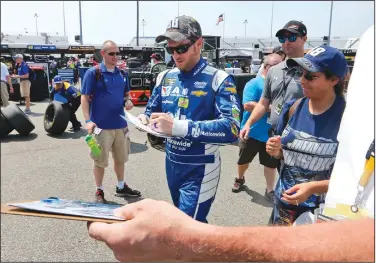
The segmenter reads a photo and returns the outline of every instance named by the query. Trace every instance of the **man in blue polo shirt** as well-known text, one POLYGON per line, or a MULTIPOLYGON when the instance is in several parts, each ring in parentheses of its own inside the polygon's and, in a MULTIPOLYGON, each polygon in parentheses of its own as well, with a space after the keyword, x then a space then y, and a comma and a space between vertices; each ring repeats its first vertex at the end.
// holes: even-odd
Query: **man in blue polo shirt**
POLYGON ((26 113, 24 114, 29 114, 31 113, 30 106, 30 93, 31 83, 29 79, 29 68, 25 61, 23 60, 23 56, 22 54, 18 54, 14 57, 16 64, 20 65, 18 67, 18 75, 13 75, 12 78, 16 78, 20 79, 20 91, 21 95, 25 100, 26 108, 24 112, 26 113))
POLYGON ((128 78, 123 76, 119 69, 116 67, 119 54, 119 49, 113 41, 107 40, 103 45, 101 52, 103 58, 103 62, 87 71, 84 77, 81 92, 81 104, 87 129, 89 134, 93 134, 101 149, 101 154, 97 158, 90 154, 94 162, 94 175, 97 189, 96 194, 96 201, 100 203, 105 203, 104 193, 102 184, 104 175, 104 170, 108 165, 109 153, 111 150, 114 162, 114 169, 117 176, 118 182, 115 195, 121 197, 137 197, 141 195, 139 191, 131 189, 124 181, 124 165, 128 160, 130 145, 130 141, 128 137, 128 128, 125 120, 120 115, 124 116, 124 107, 128 110, 132 109, 133 105, 129 97, 129 83, 128 78))
MULTIPOLYGON (((235 178, 235 182, 232 191, 235 192, 239 192, 244 184, 245 183, 245 179, 244 175, 246 171, 256 155, 257 153, 259 156, 259 163, 264 166, 264 174, 266 182, 265 198, 271 202, 274 200, 274 194, 273 187, 274 189, 276 169, 278 164, 278 160, 270 156, 266 151, 266 143, 269 137, 268 135, 268 131, 271 126, 267 123, 268 113, 267 113, 250 128, 249 139, 245 141, 241 140, 239 142, 238 176, 235 178)), ((251 80, 245 86, 243 94, 243 101, 244 109, 241 127, 242 128, 248 119, 251 113, 256 106, 261 97, 265 83, 265 78, 270 68, 282 62, 282 59, 280 55, 274 53, 265 57, 263 65, 264 68, 262 74, 251 80)))

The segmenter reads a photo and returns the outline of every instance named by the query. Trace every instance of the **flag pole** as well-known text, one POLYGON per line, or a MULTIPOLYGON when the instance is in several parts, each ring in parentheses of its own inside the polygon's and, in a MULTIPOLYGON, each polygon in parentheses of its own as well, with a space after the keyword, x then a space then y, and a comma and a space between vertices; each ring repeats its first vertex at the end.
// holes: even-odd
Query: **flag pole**
POLYGON ((225 29, 225 21, 226 23, 225 17, 225 13, 223 13, 223 35, 222 44, 222 48, 224 48, 224 43, 225 29))
POLYGON ((330 15, 329 26, 328 42, 328 45, 330 45, 331 31, 332 17, 333 5, 333 1, 331 1, 330 15))

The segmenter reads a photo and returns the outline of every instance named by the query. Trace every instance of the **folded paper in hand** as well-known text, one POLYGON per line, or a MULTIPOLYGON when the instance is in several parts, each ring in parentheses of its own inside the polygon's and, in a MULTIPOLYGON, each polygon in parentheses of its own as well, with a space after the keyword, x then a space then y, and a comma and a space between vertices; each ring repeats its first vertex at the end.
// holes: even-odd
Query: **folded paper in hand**
POLYGON ((134 125, 139 129, 143 131, 158 137, 167 138, 171 138, 174 136, 171 136, 161 133, 155 131, 151 129, 148 125, 144 125, 139 119, 130 113, 126 111, 124 116, 121 115, 122 118, 128 122, 133 124, 134 125))
POLYGON ((23 203, 11 203, 6 205, 21 208, 26 210, 42 212, 43 213, 56 214, 81 217, 104 219, 120 221, 124 221, 125 220, 114 215, 114 210, 123 206, 122 205, 112 204, 103 204, 80 201, 81 200, 68 200, 62 199, 55 197, 52 197, 38 201, 29 202, 23 203))

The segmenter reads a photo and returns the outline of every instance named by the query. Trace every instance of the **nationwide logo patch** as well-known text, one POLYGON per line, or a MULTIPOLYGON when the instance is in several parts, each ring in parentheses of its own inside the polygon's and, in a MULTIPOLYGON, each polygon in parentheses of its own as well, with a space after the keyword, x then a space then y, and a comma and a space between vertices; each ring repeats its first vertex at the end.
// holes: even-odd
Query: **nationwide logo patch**
POLYGON ((207 131, 209 132, 204 131, 200 131, 202 130, 198 127, 194 127, 193 129, 192 127, 192 136, 195 138, 199 137, 201 135, 208 137, 224 137, 227 135, 223 132, 215 132, 207 131))

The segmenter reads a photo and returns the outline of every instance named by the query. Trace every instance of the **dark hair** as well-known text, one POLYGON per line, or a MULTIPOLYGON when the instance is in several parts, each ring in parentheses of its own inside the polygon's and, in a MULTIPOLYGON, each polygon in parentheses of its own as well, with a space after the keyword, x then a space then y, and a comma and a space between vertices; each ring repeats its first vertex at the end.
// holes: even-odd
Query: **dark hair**
POLYGON ((330 79, 334 77, 338 77, 339 79, 338 83, 334 86, 334 90, 336 95, 344 96, 344 90, 345 86, 344 83, 344 79, 342 79, 335 75, 329 71, 328 70, 324 70, 324 72, 326 79, 330 79))

